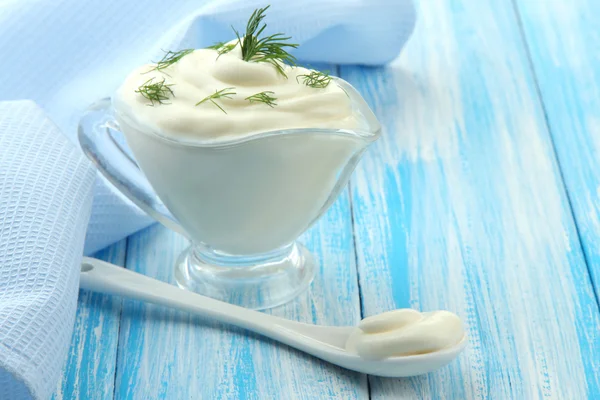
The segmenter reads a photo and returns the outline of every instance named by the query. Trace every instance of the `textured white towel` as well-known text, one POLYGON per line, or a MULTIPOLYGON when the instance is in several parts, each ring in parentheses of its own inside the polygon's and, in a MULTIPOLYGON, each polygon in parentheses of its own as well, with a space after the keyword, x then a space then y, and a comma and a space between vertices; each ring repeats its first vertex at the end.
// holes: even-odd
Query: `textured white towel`
POLYGON ((49 396, 64 359, 69 341, 77 291, 79 264, 93 185, 93 203, 84 252, 90 253, 118 240, 149 224, 150 220, 102 179, 97 178, 75 147, 77 122, 83 110, 91 103, 112 93, 130 70, 143 63, 160 58, 163 49, 197 48, 232 38, 231 24, 243 31, 248 16, 256 8, 271 4, 266 20, 269 32, 286 32, 301 46, 295 55, 303 62, 382 64, 397 56, 413 29, 415 16, 411 0, 191 0, 174 2, 161 0, 128 1, 108 0, 0 0, 0 100, 32 99, 45 110, 64 135, 46 118, 41 110, 31 102, 0 102, 0 400, 49 396))
POLYGON ((30 397, 46 398, 54 387, 70 342, 78 288, 79 270, 78 265, 81 261, 85 233, 90 213, 95 172, 91 164, 81 153, 58 129, 32 101, 0 102, 0 399, 13 400, 30 397))

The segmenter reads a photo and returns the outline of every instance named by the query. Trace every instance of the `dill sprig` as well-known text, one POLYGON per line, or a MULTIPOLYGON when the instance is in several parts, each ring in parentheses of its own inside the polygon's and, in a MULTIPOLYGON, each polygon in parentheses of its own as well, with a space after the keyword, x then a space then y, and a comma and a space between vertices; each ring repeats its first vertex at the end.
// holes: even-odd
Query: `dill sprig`
POLYGON ((179 61, 184 57, 194 51, 194 49, 185 49, 175 52, 171 51, 167 51, 161 60, 157 62, 155 62, 156 66, 145 73, 147 73, 155 70, 157 71, 161 71, 179 61))
POLYGON ((217 42, 212 45, 205 48, 209 49, 218 50, 225 45, 225 42, 217 42))
POLYGON ((261 38, 260 37, 267 25, 262 22, 265 17, 265 11, 271 6, 267 6, 254 11, 248 21, 245 34, 242 38, 237 30, 233 29, 238 39, 242 53, 242 57, 243 61, 263 62, 271 63, 283 76, 287 76, 282 66, 283 63, 295 64, 296 58, 287 51, 286 48, 297 48, 298 44, 286 42, 292 38, 288 37, 281 33, 278 33, 261 38))
POLYGON ((272 108, 277 105, 276 100, 278 99, 271 95, 275 93, 272 91, 263 91, 250 96, 244 99, 252 103, 256 102, 260 102, 264 103, 272 108))
POLYGON ((153 77, 142 84, 134 93, 138 93, 151 102, 152 103, 147 105, 154 106, 155 102, 162 104, 171 104, 169 103, 165 103, 165 100, 169 100, 169 96, 175 96, 171 88, 170 87, 174 84, 166 84, 164 77, 161 81, 153 82, 155 78, 153 77))
POLYGON ((217 58, 224 54, 229 52, 235 48, 236 44, 234 43, 218 42, 211 46, 208 46, 207 49, 211 49, 219 51, 218 52, 218 56, 217 58))
POLYGON ((197 106, 207 101, 209 101, 218 108, 226 114, 228 113, 214 100, 222 98, 231 98, 231 96, 236 94, 233 87, 228 87, 230 88, 226 88, 219 90, 215 90, 215 93, 210 95, 199 101, 196 105, 197 106))
POLYGON ((221 47, 218 51, 218 56, 217 58, 224 54, 228 53, 229 52, 235 48, 236 44, 232 43, 230 44, 226 44, 221 47))
POLYGON ((328 71, 322 72, 317 71, 313 70, 308 74, 297 75, 296 79, 298 83, 299 78, 303 78, 303 83, 308 86, 314 88, 326 88, 329 84, 333 78, 328 74, 328 71))

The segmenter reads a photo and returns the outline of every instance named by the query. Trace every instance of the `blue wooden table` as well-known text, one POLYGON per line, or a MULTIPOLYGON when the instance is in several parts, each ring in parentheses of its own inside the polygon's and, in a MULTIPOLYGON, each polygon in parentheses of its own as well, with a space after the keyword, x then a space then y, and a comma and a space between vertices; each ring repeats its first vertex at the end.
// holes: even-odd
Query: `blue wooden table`
MULTIPOLYGON (((363 94, 384 126, 383 136, 358 166, 347 192, 302 240, 319 256, 320 269, 310 290, 295 301, 267 312, 297 320, 332 325, 355 324, 363 317, 394 308, 411 307, 422 310, 450 309, 464 318, 471 345, 457 361, 437 372, 409 379, 381 379, 340 369, 260 337, 159 307, 82 291, 69 359, 55 399, 459 399, 600 399, 600 76, 600 3, 596 0, 441 0, 420 2, 416 32, 399 60, 386 68, 342 67, 336 71, 363 94)), ((174 258, 186 245, 183 238, 156 225, 102 252, 99 257, 171 283, 174 258)))

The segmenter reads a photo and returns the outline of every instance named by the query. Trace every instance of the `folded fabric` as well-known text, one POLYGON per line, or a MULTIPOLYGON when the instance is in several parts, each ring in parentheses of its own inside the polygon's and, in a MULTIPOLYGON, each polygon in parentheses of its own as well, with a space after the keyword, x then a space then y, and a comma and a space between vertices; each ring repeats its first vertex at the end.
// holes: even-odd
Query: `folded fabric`
MULTIPOLYGON (((118 0, 62 0, 50 2, 43 0, 7 0, 0 7, 0 81, 1 85, 0 100, 31 99, 43 107, 71 141, 75 143, 78 118, 87 105, 102 97, 110 96, 128 72, 138 65, 161 57, 163 49, 197 48, 233 38, 232 25, 243 31, 248 17, 254 9, 271 4, 267 14, 268 32, 285 32, 301 45, 295 55, 304 62, 383 64, 397 56, 413 29, 416 16, 411 0, 303 0, 299 1, 277 0, 228 0, 172 2, 153 0, 123 2, 118 0)), ((91 253, 149 224, 150 220, 103 180, 96 182, 95 195, 85 251, 91 253)))
MULTIPOLYGON (((164 49, 198 48, 232 38, 231 24, 241 31, 253 9, 267 5, 263 0, 230 0, 171 2, 152 0, 123 2, 116 0, 7 0, 0 5, 0 100, 33 99, 41 108, 30 101, 0 102, 0 399, 47 398, 52 392, 69 345, 77 294, 79 267, 86 231, 85 252, 89 254, 149 224, 151 220, 98 175, 78 149, 76 136, 78 119, 87 106, 100 98, 110 96, 131 69, 143 63, 160 58, 164 49)), ((285 32, 301 45, 295 55, 304 62, 379 64, 392 60, 398 54, 412 31, 415 17, 411 0, 272 0, 266 20, 269 32, 285 32)))
POLYGON ((26 398, 47 398, 55 387, 70 341, 74 319, 78 289, 79 271, 86 229, 91 209, 93 184, 96 172, 89 161, 81 153, 58 129, 32 101, 0 102, 0 399, 15 400, 26 398))

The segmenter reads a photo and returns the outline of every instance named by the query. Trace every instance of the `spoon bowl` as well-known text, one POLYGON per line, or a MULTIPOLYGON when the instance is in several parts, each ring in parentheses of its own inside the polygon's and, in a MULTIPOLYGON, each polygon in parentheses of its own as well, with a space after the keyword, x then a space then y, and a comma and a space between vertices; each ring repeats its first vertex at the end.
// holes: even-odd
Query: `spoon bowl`
POLYGON ((278 341, 331 363, 357 372, 386 377, 406 377, 428 373, 447 365, 466 347, 468 341, 466 336, 457 344, 438 351, 424 354, 397 356, 381 359, 366 359, 346 349, 346 342, 356 327, 346 327, 326 326, 302 323, 247 309, 197 294, 97 259, 84 257, 81 267, 80 287, 89 290, 131 298, 173 308, 241 327, 278 341))

